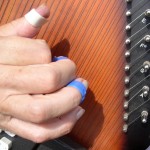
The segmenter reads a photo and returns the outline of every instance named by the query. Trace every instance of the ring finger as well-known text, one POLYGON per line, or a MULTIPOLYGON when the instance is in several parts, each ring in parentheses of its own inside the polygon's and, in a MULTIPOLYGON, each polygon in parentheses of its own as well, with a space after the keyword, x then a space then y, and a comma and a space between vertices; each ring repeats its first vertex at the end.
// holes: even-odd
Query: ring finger
POLYGON ((80 77, 79 79, 74 81, 78 81, 83 88, 80 90, 82 88, 77 88, 69 86, 65 87, 58 91, 54 93, 50 94, 36 96, 32 95, 21 95, 11 96, 6 99, 1 105, 0 109, 3 114, 12 116, 19 119, 31 122, 38 123, 44 122, 52 118, 58 117, 68 112, 80 104, 81 100, 81 98, 84 98, 86 93, 87 85, 87 81, 83 79, 81 81, 80 77))

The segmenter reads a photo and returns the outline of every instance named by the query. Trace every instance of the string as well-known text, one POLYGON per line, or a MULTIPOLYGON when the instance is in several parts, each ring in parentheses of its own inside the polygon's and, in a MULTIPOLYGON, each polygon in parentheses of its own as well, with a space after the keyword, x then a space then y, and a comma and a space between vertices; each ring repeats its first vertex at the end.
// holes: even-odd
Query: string
POLYGON ((140 118, 142 116, 138 116, 138 117, 128 124, 128 128, 130 126, 140 118))
MULTIPOLYGON (((67 37, 69 39, 71 39, 72 35, 74 35, 74 31, 76 27, 77 24, 79 23, 80 19, 84 14, 84 12, 90 1, 86 1, 86 4, 85 2, 84 6, 81 11, 80 15, 78 15, 78 17, 75 23, 74 22, 74 26, 73 26, 71 31, 67 37)), ((89 10, 86 16, 83 20, 83 23, 88 16, 89 18, 89 12, 90 12, 89 10)), ((63 49, 62 52, 63 53, 67 46, 66 44, 65 47, 61 48, 63 49)), ((59 46, 56 50, 56 51, 59 50, 59 46)), ((96 0, 95 2, 92 4, 95 4, 96 0)), ((74 42, 75 41, 71 42, 74 43, 74 42)), ((81 26, 80 29, 81 31, 81 26)), ((102 0, 102 2, 103 2, 103 1, 102 0)), ((76 36, 76 35, 75 34, 75 36, 76 36)))
POLYGON ((132 98, 128 100, 129 104, 140 92, 144 89, 142 89, 138 91, 132 98))
POLYGON ((132 111, 128 114, 130 115, 141 107, 149 102, 150 102, 150 99, 149 99, 143 103, 136 108, 132 111))
MULTIPOLYGON (((94 68, 94 64, 95 66, 94 62, 92 66, 90 66, 91 68, 89 73, 87 74, 91 73, 93 74, 96 70, 94 68)), ((121 35, 122 31, 122 29, 121 28, 119 32, 118 33, 118 34, 116 34, 116 39, 114 38, 113 38, 114 40, 114 41, 118 38, 119 35, 121 35)), ((95 89, 95 94, 96 92, 99 93, 103 93, 103 87, 102 89, 98 88, 97 89, 96 91, 95 89)), ((102 54, 100 54, 98 55, 95 51, 94 55, 95 53, 95 57, 93 58, 98 59, 101 57, 103 57, 103 54, 102 56, 98 56, 102 54)), ((97 81, 93 79, 93 80, 92 84, 96 85, 92 87, 96 88, 97 82, 97 81)), ((101 44, 103 41, 96 46, 99 46, 95 48, 97 49, 100 49, 101 48, 101 44)), ((95 42, 97 42, 96 37, 98 36, 99 37, 101 33, 100 31, 98 34, 95 38, 95 42)), ((107 39, 110 41, 107 46, 111 45, 109 44, 112 43, 113 43, 113 40, 112 40, 107 39)), ((118 49, 120 49, 120 46, 119 45, 122 45, 123 41, 124 40, 122 40, 118 46, 119 46, 118 49)), ((118 19, 120 22, 120 19, 122 19, 122 18, 121 16, 123 16, 124 15, 124 11, 122 14, 123 15, 120 15, 120 16, 121 18, 118 19)), ((98 74, 93 78, 97 79, 99 76, 99 74, 98 74)), ((86 70, 83 70, 83 73, 87 73, 88 70, 84 69, 86 70)), ((107 61, 103 61, 103 65, 105 66, 106 62, 107 61)), ((110 32, 109 31, 108 29, 105 35, 108 36, 106 35, 110 32)), ((114 53, 114 54, 110 59, 112 60, 114 56, 116 53, 114 53)), ((99 70, 101 70, 99 71, 103 70, 102 65, 99 70)), ((89 63, 92 64, 92 60, 90 59, 89 63)), ((114 76, 118 75, 117 74, 117 71, 116 74, 114 72, 114 76)), ((113 20, 112 23, 117 22, 113 20)), ((90 51, 90 48, 92 49, 92 44, 91 46, 89 49, 90 51)), ((87 53, 90 55, 86 55, 89 56, 91 55, 89 54, 91 53, 87 53)), ((110 24, 110 28, 111 26, 113 24, 110 24)), ((85 57, 85 62, 86 60, 86 58, 88 57, 85 57)), ((107 85, 106 88, 107 86, 109 90, 109 88, 107 85)), ((117 32, 113 31, 115 33, 117 32)), ((122 55, 121 53, 121 55, 120 58, 122 55)), ((104 37, 103 38, 104 40, 104 37)), ((112 48, 113 50, 113 47, 112 48)), ((122 79, 121 80, 122 82, 122 79)))
POLYGON ((136 48, 134 47, 138 46, 139 42, 140 44, 141 42, 144 38, 143 38, 130 49, 128 51, 132 52, 136 49, 133 50, 133 48, 136 48))
POLYGON ((130 37, 128 38, 130 39, 140 32, 141 31, 150 25, 150 23, 148 24, 142 28, 130 37))
POLYGON ((135 60, 131 63, 130 64, 131 66, 135 65, 135 63, 145 56, 145 55, 149 53, 147 52, 150 52, 150 49, 147 51, 142 55, 135 60))
POLYGON ((131 79, 133 76, 135 74, 144 66, 142 65, 132 73, 129 77, 131 79))
POLYGON ((16 1, 17 0, 15 0, 11 9, 8 17, 6 22, 8 22, 10 16, 15 5, 16 1))
MULTIPOLYGON (((89 16, 90 16, 91 11, 94 7, 97 1, 95 0, 93 1, 95 2, 93 2, 91 7, 90 8, 90 9, 84 18, 82 22, 83 22, 80 26, 80 30, 78 30, 78 31, 75 35, 72 41, 71 47, 73 47, 79 34, 80 34, 80 32, 84 26, 84 24, 89 16)), ((79 46, 80 44, 80 43, 82 40, 82 38, 78 44, 79 46)), ((73 52, 73 56, 75 52, 76 54, 77 48, 76 51, 73 52)), ((100 9, 97 9, 96 7, 96 12, 100 9)), ((97 13, 95 13, 93 17, 94 18, 96 14, 97 13)), ((101 6, 99 4, 98 8, 101 6)), ((82 12, 82 16, 83 14, 85 12, 82 12)), ((87 27, 87 29, 89 25, 88 23, 87 27)), ((76 23, 75 26, 73 27, 76 27, 76 23)), ((66 49, 67 44, 65 47, 66 49)), ((88 32, 88 30, 85 31, 88 32)), ((89 4, 88 2, 87 5, 89 4)), ((73 30, 72 33, 73 35, 73 30)), ((84 37, 83 35, 82 37, 84 37)), ((79 17, 79 19, 80 19, 80 18, 79 17)), ((83 34, 84 34, 84 33, 83 32, 83 34)), ((70 37, 71 37, 71 36, 70 35, 70 37)))
MULTIPOLYGON (((131 26, 131 24, 132 24, 136 21, 141 17, 146 14, 145 13, 144 11, 141 15, 140 15, 134 20, 130 23, 127 25, 131 26)), ((133 26, 132 25, 132 27, 133 27, 133 26)))
MULTIPOLYGON (((96 49, 100 49, 100 47, 103 42, 105 37, 104 36, 102 42, 97 45, 96 49)), ((95 71, 94 67, 95 65, 93 62, 93 66, 92 64, 90 72, 94 73, 94 69, 95 71)), ((115 41, 120 34, 121 30, 122 32, 122 28, 119 33, 118 31, 118 34, 116 34, 116 39, 113 40, 115 41)), ((103 90, 99 88, 97 89, 98 93, 102 92, 103 94, 103 90)), ((95 75, 95 78, 92 80, 94 81, 98 78, 99 74, 98 73, 96 77, 95 75)), ((86 61, 86 57, 87 59, 90 55, 88 52, 87 57, 86 56, 85 59, 86 61)), ((95 59, 98 59, 99 57, 99 55, 96 55, 95 59)), ((110 25, 110 26, 114 24, 113 23, 116 21, 112 21, 110 25)), ((108 42, 108 47, 112 41, 113 42, 111 39, 109 43, 108 42)), ((101 32, 100 31, 97 36, 94 37, 100 36, 101 32)), ((109 33, 109 31, 108 29, 105 35, 107 36, 107 33, 109 33)), ((97 41, 95 37, 94 44, 95 46, 96 41, 97 41)), ((117 24, 119 22, 122 17, 120 19, 119 17, 117 24)), ((92 63, 93 60, 90 60, 89 63, 92 63)), ((84 70, 84 73, 87 73, 87 70, 84 70)), ((123 42, 122 40, 119 45, 122 45, 122 41, 123 42)), ((105 65, 106 62, 107 61, 103 61, 105 65)), ((88 49, 92 49, 92 44, 91 47, 88 49)), ((103 69, 101 66, 100 71, 103 69)), ((93 54, 97 54, 95 53, 97 52, 93 53, 93 54)), ((123 15, 122 13, 121 17, 123 15)), ((103 57, 103 56, 104 55, 100 56, 103 57)), ((118 49, 120 48, 119 46, 118 49)), ((113 47, 112 48, 113 50, 113 47)), ((113 56, 112 57, 113 59, 113 56)), ((96 87, 96 84, 95 85, 96 87)))
MULTIPOLYGON (((94 17, 96 17, 95 15, 89 24, 88 27, 89 27, 87 31, 86 29, 82 37, 82 40, 81 38, 79 45, 78 43, 77 47, 74 48, 78 51, 80 46, 83 42, 83 38, 86 34, 90 28, 91 25, 93 21, 94 17)), ((98 26, 100 23, 101 17, 105 14, 101 14, 98 18, 95 26, 95 30, 92 30, 91 34, 88 36, 92 37, 92 36, 96 30, 98 26)), ((98 36, 100 37, 101 32, 103 32, 106 22, 109 20, 109 15, 108 15, 105 21, 105 22, 101 28, 101 31, 97 32, 98 36)), ((87 48, 88 44, 91 40, 90 37, 87 41, 88 42, 85 42, 84 46, 86 50, 86 46, 87 48)), ((87 57, 90 56, 90 53, 87 53, 85 56, 83 61, 87 61, 85 59, 89 58, 87 57)), ((98 41, 95 39, 94 38, 93 45, 97 45, 95 43, 98 41)), ((106 36, 109 31, 110 30, 108 30, 107 30, 103 37, 104 40, 105 34, 106 36)), ((107 10, 107 9, 110 4, 109 2, 107 6, 105 6, 105 10, 107 10)), ((110 11, 110 14, 111 12, 114 8, 116 6, 113 6, 110 11)), ((114 21, 110 22, 110 26, 112 24, 113 26, 114 21)), ((79 52, 78 55, 77 60, 80 59, 79 54, 80 56, 79 52)), ((101 40, 101 43, 99 43, 100 46, 102 42, 103 43, 103 40, 101 40)), ((98 10, 100 10, 100 6, 99 5, 98 10)), ((81 65, 78 66, 81 67, 82 63, 81 65)), ((95 54, 94 52, 93 55, 95 54)), ((96 35, 95 37, 97 37, 96 35)), ((92 48, 92 45, 91 46, 92 48)))
POLYGON ((3 18, 6 11, 7 7, 8 6, 10 1, 7 1, 7 3, 4 9, 4 13, 3 11, 1 18, 0 19, 2 21, 3 18))
MULTIPOLYGON (((92 45, 97 45, 96 44, 97 40, 97 35, 99 38, 102 31, 103 33, 104 26, 105 28, 105 22, 104 25, 101 27, 101 32, 98 32, 97 33, 93 41, 93 44, 92 43, 91 46, 88 48, 91 49, 94 47, 92 45)), ((100 42, 98 46, 102 45, 102 44, 104 40, 107 35, 108 32, 109 34, 109 30, 107 30, 104 35, 103 38, 103 40, 101 40, 101 44, 100 42)), ((100 23, 100 20, 102 19, 100 19, 103 15, 104 14, 100 15, 98 19, 97 18, 96 26, 97 28, 100 23)), ((88 53, 86 53, 85 58, 84 56, 83 61, 87 61, 85 60, 90 56, 90 52, 88 53)), ((85 42, 85 46, 84 46, 86 50, 86 48, 91 39, 89 37, 89 41, 88 39, 86 44, 85 42)), ((97 29, 93 30, 92 31, 92 32, 89 36, 91 37, 93 35, 96 30, 97 29)), ((78 52, 79 47, 81 43, 81 41, 80 44, 77 44, 79 45, 75 48, 78 52)), ((112 20, 109 26, 114 25, 112 24, 116 21, 113 20, 113 22, 112 20)), ((96 54, 96 50, 93 54, 94 56, 96 54)), ((98 55, 96 55, 95 59, 97 59, 98 55)), ((115 6, 110 9, 113 10, 115 6)), ((110 19, 108 18, 106 18, 106 21, 110 19)), ((79 66, 80 68, 82 64, 80 64, 79 66)), ((108 43, 108 47, 109 45, 111 43, 108 43)), ((92 65, 92 69, 95 69, 93 67, 92 65)), ((97 46, 96 49, 99 49, 97 46)), ((78 59, 81 57, 77 57, 78 59)), ((90 63, 92 60, 89 61, 89 62, 90 63)), ((107 8, 109 7, 107 6, 106 6, 107 8)), ((85 71, 86 73, 86 70, 85 71)), ((92 73, 92 70, 91 71, 92 73)))
MULTIPOLYGON (((65 34, 68 30, 68 27, 72 22, 74 18, 72 17, 75 16, 77 14, 78 10, 78 9, 80 6, 82 2, 82 0, 80 0, 77 6, 76 7, 76 8, 73 13, 73 15, 69 21, 68 22, 65 29, 64 30, 64 31, 61 37, 60 36, 61 41, 62 41, 65 34)), ((59 48, 59 47, 55 50, 57 51, 59 48)), ((54 39, 56 40, 56 38, 54 39)), ((53 42, 54 43, 56 41, 53 42)), ((60 27, 61 27, 61 26, 60 25, 60 27)), ((52 45, 53 45, 53 44, 52 44, 52 45)))
POLYGON ((133 90, 135 87, 142 83, 142 82, 150 77, 150 75, 149 75, 142 80, 129 89, 129 91, 133 90))
POLYGON ((60 14, 57 18, 52 28, 50 33, 49 34, 48 39, 47 37, 47 41, 49 41, 51 37, 54 32, 57 25, 61 17, 62 12, 66 9, 65 8, 67 5, 68 0, 66 0, 63 5, 60 11, 60 14))
MULTIPOLYGON (((53 42, 52 40, 51 44, 52 46, 55 42, 60 32, 60 30, 61 30, 64 23, 65 22, 62 22, 57 30, 57 32, 55 36, 55 38, 53 38, 53 42)), ((67 12, 63 20, 67 20, 68 17, 70 12, 72 9, 75 3, 75 1, 72 1, 72 2, 67 10, 67 12)), ((70 23, 70 19, 68 22, 70 23)), ((70 18, 73 19, 73 17, 70 18)))
MULTIPOLYGON (((135 7, 134 7, 131 9, 127 11, 131 11, 133 14, 134 11, 132 10, 136 9, 137 11, 136 7, 137 7, 145 0, 142 0, 136 4, 135 7)), ((144 4, 143 3, 143 5, 144 5, 144 4)))
POLYGON ((4 1, 5 0, 1 1, 0 6, 0 11, 3 5, 4 1))

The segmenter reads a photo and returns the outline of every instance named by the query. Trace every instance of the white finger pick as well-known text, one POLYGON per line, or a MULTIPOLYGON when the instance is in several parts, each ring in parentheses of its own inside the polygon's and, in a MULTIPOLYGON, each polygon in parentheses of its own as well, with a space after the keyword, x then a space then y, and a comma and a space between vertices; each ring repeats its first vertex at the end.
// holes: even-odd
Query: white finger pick
POLYGON ((35 27, 41 27, 46 21, 47 23, 47 19, 42 16, 34 9, 33 9, 25 15, 25 18, 29 23, 30 24, 35 27))

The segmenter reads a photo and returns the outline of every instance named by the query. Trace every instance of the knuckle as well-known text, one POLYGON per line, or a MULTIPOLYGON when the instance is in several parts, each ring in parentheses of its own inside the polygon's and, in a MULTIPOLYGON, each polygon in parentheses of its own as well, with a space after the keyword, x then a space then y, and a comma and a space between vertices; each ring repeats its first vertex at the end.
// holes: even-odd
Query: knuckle
POLYGON ((73 125, 72 124, 68 124, 66 125, 65 125, 63 133, 64 135, 68 134, 72 131, 73 127, 73 125))
POLYGON ((41 105, 37 104, 33 104, 30 106, 30 110, 29 115, 31 121, 36 123, 40 123, 44 121, 46 119, 46 115, 45 111, 41 105))
POLYGON ((72 105, 74 106, 78 106, 80 102, 81 98, 81 96, 80 92, 76 89, 74 88, 72 92, 70 92, 71 99, 72 101, 72 105))
POLYGON ((50 63, 51 61, 51 52, 49 47, 46 41, 44 40, 37 40, 39 44, 40 43, 39 47, 41 52, 39 55, 40 60, 44 63, 50 63))
POLYGON ((36 143, 41 143, 47 140, 46 137, 45 133, 43 131, 39 131, 39 130, 33 134, 32 135, 31 140, 36 143))
POLYGON ((0 114, 0 126, 1 128, 5 128, 6 125, 10 122, 12 117, 11 116, 7 116, 0 114))
POLYGON ((58 72, 56 70, 52 69, 46 74, 45 79, 45 87, 46 85, 45 90, 46 88, 47 92, 51 92, 51 91, 56 89, 60 80, 60 76, 58 72))
POLYGON ((72 69, 74 73, 76 72, 77 68, 75 62, 71 61, 73 60, 68 59, 70 63, 72 69))
POLYGON ((50 63, 51 61, 51 54, 50 50, 46 49, 44 50, 43 48, 41 55, 40 54, 41 58, 41 61, 44 63, 50 63))

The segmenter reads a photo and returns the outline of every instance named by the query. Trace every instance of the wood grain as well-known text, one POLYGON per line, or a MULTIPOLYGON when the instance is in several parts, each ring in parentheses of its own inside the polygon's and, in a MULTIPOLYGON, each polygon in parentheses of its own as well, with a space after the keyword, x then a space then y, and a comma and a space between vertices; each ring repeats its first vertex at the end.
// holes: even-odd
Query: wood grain
POLYGON ((124 43, 125 37, 124 28, 126 20, 125 15, 126 6, 124 0, 59 0, 0 0, 0 20, 1 24, 4 24, 22 16, 32 8, 44 3, 48 5, 51 11, 49 21, 40 31, 36 38, 41 38, 46 39, 52 49, 53 55, 66 55, 73 60, 74 60, 78 68, 78 75, 88 80, 89 82, 89 90, 84 104, 82 105, 86 110, 84 117, 78 122, 71 135, 74 138, 89 149, 96 150, 119 150, 123 149, 123 145, 124 137, 122 131, 122 111, 124 83, 123 84, 124 70, 124 43))

